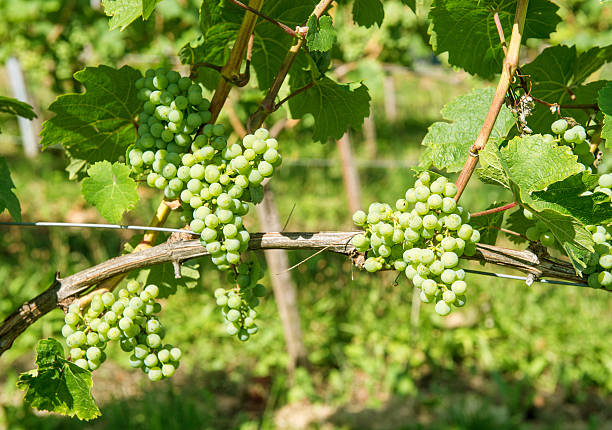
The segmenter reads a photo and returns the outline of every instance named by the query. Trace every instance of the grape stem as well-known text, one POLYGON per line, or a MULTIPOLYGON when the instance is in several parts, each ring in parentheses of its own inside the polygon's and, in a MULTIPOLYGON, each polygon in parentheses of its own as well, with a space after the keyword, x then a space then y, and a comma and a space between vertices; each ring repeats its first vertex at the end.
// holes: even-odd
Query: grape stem
POLYGON ((518 204, 515 202, 508 204, 498 207, 493 208, 478 212, 472 213, 471 212, 470 216, 473 217, 483 216, 499 212, 505 211, 512 208, 516 207, 518 204))
MULTIPOLYGON (((57 278, 49 288, 38 296, 24 303, 5 319, 0 326, 0 355, 10 347, 15 339, 27 328, 44 315, 59 307, 64 307, 94 285, 103 285, 104 281, 123 276, 132 271, 168 262, 187 260, 208 255, 206 249, 202 247, 199 240, 180 240, 169 242, 111 259, 65 278, 57 278)), ((483 244, 477 244, 477 253, 469 259, 512 268, 533 276, 537 279, 544 277, 567 280, 588 287, 584 278, 577 276, 570 262, 543 255, 538 256, 530 250, 516 250, 483 244)), ((351 232, 321 232, 253 233, 249 245, 250 250, 267 249, 302 249, 319 250, 325 248, 329 251, 345 255, 358 267, 362 267, 366 259, 349 242, 349 238, 362 232, 355 231, 351 232)))
POLYGON ((229 0, 234 4, 244 9, 253 13, 259 17, 275 25, 280 28, 290 36, 294 37, 298 36, 296 32, 286 25, 272 18, 265 15, 259 11, 246 5, 238 0, 229 0))
POLYGON ((456 183, 458 192, 454 199, 458 201, 464 190, 478 162, 478 154, 486 145, 505 99, 513 76, 518 66, 520 46, 524 27, 529 0, 518 0, 510 42, 504 61, 501 76, 492 102, 480 132, 477 138, 471 147, 469 155, 456 183))
POLYGON ((286 97, 280 101, 275 105, 273 110, 275 111, 279 109, 283 104, 293 97, 294 97, 311 88, 315 85, 315 84, 314 80, 308 84, 291 93, 286 97))

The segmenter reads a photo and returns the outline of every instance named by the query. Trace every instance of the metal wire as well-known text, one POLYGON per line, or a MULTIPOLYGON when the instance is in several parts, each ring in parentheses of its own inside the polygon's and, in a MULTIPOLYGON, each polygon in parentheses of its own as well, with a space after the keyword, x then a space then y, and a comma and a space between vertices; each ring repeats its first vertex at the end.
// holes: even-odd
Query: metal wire
MULTIPOLYGON (((71 227, 90 228, 113 229, 171 232, 185 233, 199 236, 199 234, 189 230, 157 227, 130 225, 103 224, 89 223, 76 223, 54 222, 0 222, 0 225, 11 226, 27 226, 50 227, 71 227)), ((587 284, 564 281, 541 279, 533 279, 529 277, 490 272, 468 269, 462 269, 467 273, 475 274, 506 279, 519 280, 527 282, 536 282, 560 285, 564 285, 584 287, 588 287, 587 284)))
POLYGON ((90 228, 113 229, 135 230, 144 231, 151 231, 172 232, 185 233, 199 236, 199 234, 189 230, 158 227, 147 226, 127 225, 104 224, 88 223, 76 223, 54 222, 0 222, 0 225, 13 226, 27 226, 50 227, 73 227, 90 228))
POLYGON ((487 272, 475 270, 467 269, 463 269, 466 273, 470 273, 488 276, 509 279, 517 280, 521 280, 527 282, 536 282, 552 284, 561 285, 568 285, 573 286, 588 287, 588 285, 583 283, 578 283, 566 281, 561 281, 542 279, 534 279, 527 277, 499 273, 487 272))

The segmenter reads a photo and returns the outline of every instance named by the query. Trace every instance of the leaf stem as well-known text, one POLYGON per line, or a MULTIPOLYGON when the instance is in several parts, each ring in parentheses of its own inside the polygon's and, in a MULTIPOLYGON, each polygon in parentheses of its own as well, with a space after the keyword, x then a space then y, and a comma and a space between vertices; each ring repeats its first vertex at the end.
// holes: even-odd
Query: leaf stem
POLYGON ((519 54, 521 42, 529 0, 518 0, 510 43, 505 58, 502 71, 494 97, 480 132, 474 144, 471 146, 469 155, 456 183, 458 191, 455 200, 458 201, 464 190, 478 162, 478 153, 485 148, 487 142, 494 127, 497 118, 503 104, 513 76, 518 66, 519 54))
POLYGON ((472 218, 474 217, 483 216, 499 212, 502 212, 515 207, 519 204, 515 203, 517 202, 513 202, 502 206, 493 208, 478 212, 469 214, 472 218))
POLYGON ((259 17, 277 26, 287 33, 290 37, 296 37, 296 32, 286 25, 272 18, 267 16, 255 9, 248 6, 237 0, 229 0, 234 4, 244 9, 253 13, 259 17))
POLYGON ((293 92, 276 104, 274 108, 274 111, 278 110, 282 105, 283 104, 293 97, 294 97, 307 90, 315 85, 315 81, 313 81, 301 88, 293 92))

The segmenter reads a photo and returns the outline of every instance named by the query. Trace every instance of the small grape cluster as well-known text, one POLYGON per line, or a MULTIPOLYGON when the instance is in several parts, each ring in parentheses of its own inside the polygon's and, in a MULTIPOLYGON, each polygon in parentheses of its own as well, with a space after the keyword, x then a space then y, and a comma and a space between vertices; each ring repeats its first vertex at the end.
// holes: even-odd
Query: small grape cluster
MULTIPOLYGON (((544 246, 548 248, 554 247, 557 243, 554 236, 547 225, 538 219, 533 225, 526 229, 525 236, 531 241, 539 241, 544 246)), ((534 220, 534 216, 532 212, 527 209, 523 209, 523 215, 526 219, 531 221, 534 220)))
POLYGON ((584 271, 588 275, 588 285, 594 288, 599 288, 603 287, 612 291, 612 235, 610 232, 610 226, 606 227, 601 225, 591 225, 586 228, 592 233, 592 237, 595 244, 594 263, 588 266, 584 271))
POLYGON ((459 307, 464 306, 467 285, 464 280, 465 272, 457 268, 460 255, 470 256, 475 254, 475 245, 480 239, 480 233, 468 224, 470 214, 458 206, 453 198, 457 192, 456 186, 443 176, 432 181, 431 176, 428 172, 423 172, 413 187, 406 191, 405 198, 397 201, 394 209, 388 204, 374 203, 369 206, 368 213, 357 211, 352 217, 356 225, 364 228, 366 232, 353 236, 352 243, 357 250, 369 254, 363 266, 369 273, 392 268, 398 271, 403 271, 416 287, 421 289, 420 298, 424 303, 436 302, 435 309, 439 315, 448 315, 451 311, 450 304, 459 307))
POLYGON ((110 292, 93 295, 88 311, 83 314, 78 303, 71 304, 65 316, 62 332, 70 349, 70 358, 77 365, 86 370, 96 370, 106 358, 105 349, 109 341, 119 340, 122 351, 133 353, 128 361, 131 367, 142 369, 153 382, 172 376, 179 364, 181 350, 170 345, 163 345, 164 329, 155 314, 161 311, 161 305, 154 300, 159 295, 159 288, 152 284, 142 289, 138 281, 130 280, 126 286, 118 291, 117 296, 110 292))
POLYGON ((239 340, 244 341, 248 340, 252 334, 257 333, 258 327, 255 321, 257 314, 254 308, 259 305, 259 298, 265 296, 266 292, 265 286, 257 281, 263 277, 263 273, 255 263, 242 263, 237 266, 235 273, 229 273, 230 279, 236 286, 229 290, 218 288, 214 293, 217 305, 221 307, 221 311, 226 323, 226 330, 229 335, 236 335, 239 340))
POLYGON ((548 134, 543 136, 550 141, 556 141, 565 146, 574 154, 578 156, 578 162, 584 165, 586 170, 594 171, 595 157, 591 151, 590 145, 587 137, 587 133, 584 127, 580 125, 577 125, 570 128, 567 119, 560 119, 555 121, 551 125, 551 131, 555 136, 548 134))

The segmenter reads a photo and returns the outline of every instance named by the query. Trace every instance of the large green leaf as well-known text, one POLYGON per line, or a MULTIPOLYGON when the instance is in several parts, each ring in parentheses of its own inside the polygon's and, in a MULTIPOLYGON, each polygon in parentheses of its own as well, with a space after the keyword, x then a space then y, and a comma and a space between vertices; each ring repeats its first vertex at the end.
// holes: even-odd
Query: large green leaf
POLYGON ((4 157, 0 157, 0 213, 7 209, 12 218, 16 221, 21 222, 21 209, 19 201, 14 192, 15 186, 11 178, 6 159, 4 157))
POLYGON ((13 98, 2 96, 0 96, 0 112, 20 116, 29 119, 33 119, 37 116, 30 105, 13 98))
POLYGON ((82 183, 82 194, 88 202, 96 207, 103 217, 112 223, 118 224, 120 223, 124 212, 133 209, 138 199, 137 184, 130 176, 130 168, 124 164, 119 162, 112 164, 108 161, 104 161, 93 164, 88 170, 88 178, 84 179, 82 183))
MULTIPOLYGON (((294 118, 301 118, 307 114, 311 114, 315 117, 313 137, 316 141, 326 142, 329 138, 338 139, 347 131, 348 127, 358 128, 369 114, 370 106, 370 98, 367 87, 363 83, 347 84, 340 84, 325 76, 314 81, 314 86, 289 100, 289 107, 294 118)), ((295 91, 309 83, 310 73, 292 74, 290 81, 291 90, 295 91)))
MULTIPOLYGON (((531 94, 535 97, 550 103, 557 103, 562 105, 583 104, 594 104, 597 100, 599 91, 606 85, 606 81, 598 81, 584 84, 585 80, 607 62, 612 60, 612 45, 600 48, 596 47, 578 55, 576 47, 559 45, 547 48, 530 63, 521 68, 521 72, 529 78, 531 89, 531 94)), ((528 119, 529 127, 536 132, 549 133, 551 123, 558 118, 546 105, 536 104, 532 114, 528 119)), ((572 109, 561 113, 574 117, 578 122, 583 123, 588 119, 588 113, 579 109, 572 109)))
POLYGON ((585 229, 585 224, 592 224, 593 220, 606 218, 604 206, 595 207, 602 202, 603 194, 597 193, 592 197, 580 198, 586 187, 593 187, 592 178, 583 175, 584 166, 577 162, 577 157, 566 148, 545 140, 540 134, 513 138, 506 146, 499 149, 491 145, 481 152, 480 161, 484 167, 479 171, 480 176, 509 188, 513 193, 516 201, 533 212, 534 217, 546 225, 566 252, 578 274, 584 269, 593 251, 593 242, 591 234, 585 229), (595 211, 598 218, 588 218, 587 211, 595 211), (580 178, 567 179, 575 176, 580 178), (583 181, 580 186, 578 180, 583 181))
POLYGON ((369 27, 375 24, 381 27, 384 17, 384 10, 382 2, 379 0, 354 0, 352 11, 354 22, 360 26, 369 27))
MULTIPOLYGON (((488 111, 495 92, 494 88, 475 89, 469 94, 461 96, 444 106, 441 113, 446 122, 437 122, 430 126, 427 134, 421 143, 427 147, 421 158, 421 166, 428 168, 432 166, 452 172, 460 170, 469 154, 469 149, 478 135, 488 111)), ((515 122, 514 118, 510 110, 503 105, 489 139, 489 145, 497 146, 503 141, 515 122)))
MULTIPOLYGON (((517 4, 516 0, 434 0, 430 11, 431 27, 431 43, 436 53, 448 52, 450 64, 460 67, 473 74, 477 74, 488 79, 501 72, 504 55, 494 20, 494 14, 498 13, 506 39, 510 36, 517 4)), ((528 7, 523 41, 532 38, 546 39, 555 29, 561 18, 556 13, 559 7, 547 0, 530 0, 528 7)))
POLYGON ((136 117, 143 103, 137 99, 134 83, 142 74, 126 65, 119 70, 106 66, 88 67, 76 73, 74 78, 83 84, 86 90, 83 94, 70 94, 59 96, 48 108, 57 115, 44 123, 41 143, 44 148, 61 143, 72 158, 82 159, 91 163, 102 160, 115 161, 125 154, 127 147, 134 143, 137 137, 136 128, 136 117))
POLYGON ((120 27, 122 31, 141 15, 144 20, 148 19, 155 8, 156 4, 163 0, 102 0, 102 4, 104 8, 106 15, 111 17, 109 22, 110 30, 113 30, 120 27))
POLYGON ((76 416, 82 420, 90 420, 100 416, 100 412, 91 393, 92 382, 91 373, 64 359, 64 351, 62 345, 56 340, 51 338, 39 341, 37 348, 36 369, 21 374, 17 383, 18 388, 26 391, 25 402, 36 409, 58 413, 70 416, 76 416))

